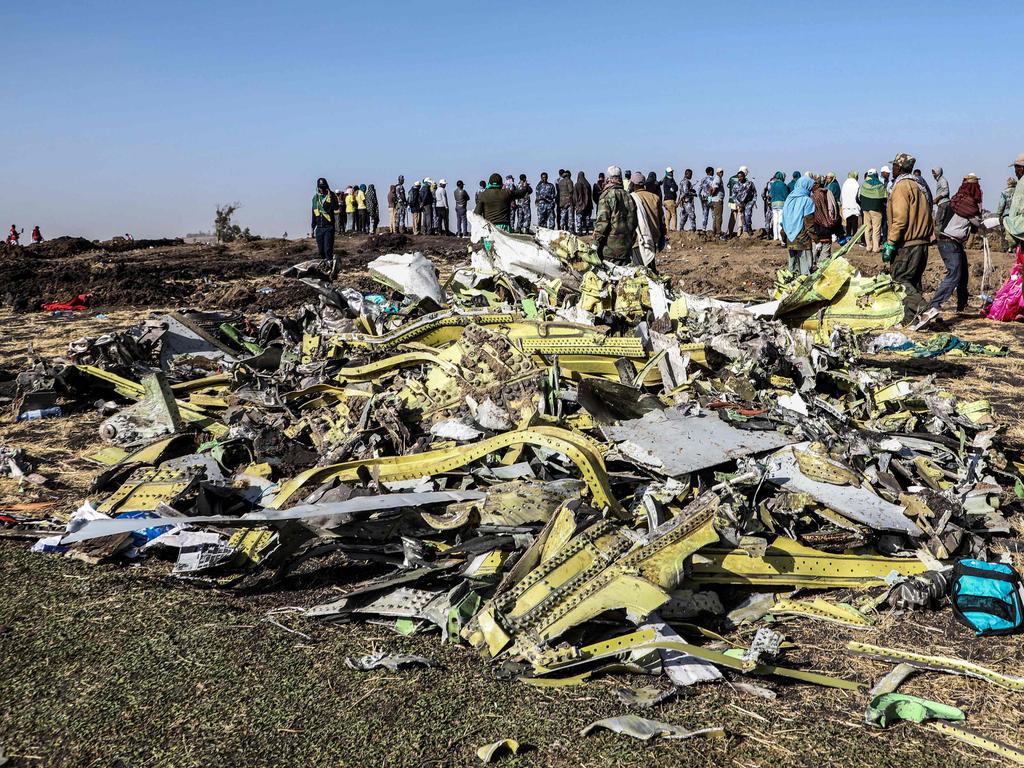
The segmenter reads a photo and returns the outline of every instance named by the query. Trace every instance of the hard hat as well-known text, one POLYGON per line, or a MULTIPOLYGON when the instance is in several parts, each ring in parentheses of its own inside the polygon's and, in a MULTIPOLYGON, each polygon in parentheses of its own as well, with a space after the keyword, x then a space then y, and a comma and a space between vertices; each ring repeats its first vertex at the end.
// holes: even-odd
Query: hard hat
POLYGON ((446 180, 443 178, 438 181, 439 185, 444 185, 446 184, 446 180))
POLYGON ((738 172, 747 173, 748 173, 748 169, 746 165, 741 165, 738 170, 738 172))

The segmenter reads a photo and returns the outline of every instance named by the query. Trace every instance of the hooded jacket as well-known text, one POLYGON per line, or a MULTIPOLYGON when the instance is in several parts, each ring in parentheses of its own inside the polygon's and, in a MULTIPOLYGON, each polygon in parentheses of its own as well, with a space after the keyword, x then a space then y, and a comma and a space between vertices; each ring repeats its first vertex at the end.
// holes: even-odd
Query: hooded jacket
POLYGON ((559 179, 556 185, 558 196, 557 202, 560 207, 567 207, 573 205, 573 183, 569 178, 563 175, 559 179))
POLYGON ((511 207, 515 199, 529 195, 529 187, 522 189, 510 189, 502 187, 500 176, 494 182, 494 175, 486 188, 480 192, 475 205, 474 213, 484 218, 493 225, 501 225, 508 227, 511 221, 511 207))

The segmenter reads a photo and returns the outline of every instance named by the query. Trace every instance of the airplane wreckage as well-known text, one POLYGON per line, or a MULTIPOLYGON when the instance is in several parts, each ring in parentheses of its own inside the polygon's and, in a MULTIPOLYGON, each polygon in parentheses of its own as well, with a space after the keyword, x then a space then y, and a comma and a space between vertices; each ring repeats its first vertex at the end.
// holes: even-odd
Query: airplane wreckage
MULTIPOLYGON (((621 670, 666 675, 675 686, 773 676, 858 691, 864 683, 786 665, 784 636, 764 624, 748 647, 738 647, 718 633, 766 617, 796 615, 855 628, 870 627, 882 610, 933 607, 946 600, 959 559, 994 560, 990 543, 1008 535, 1024 464, 1002 445, 987 401, 968 402, 860 358, 873 335, 902 321, 903 293, 888 277, 862 278, 839 252, 806 278, 780 273, 775 301, 755 306, 684 294, 649 268, 603 264, 590 245, 568 233, 543 230, 534 238, 508 234, 471 215, 476 250, 442 287, 432 264, 420 254, 384 256, 369 265, 381 294, 332 286, 321 262, 300 263, 285 272, 315 288, 319 298, 288 317, 268 314, 256 322, 221 313, 175 312, 123 331, 73 342, 65 360, 40 363, 20 376, 24 404, 44 401, 55 393, 97 404, 105 415, 92 502, 59 522, 8 516, 6 526, 36 536, 36 549, 90 559, 165 557, 179 579, 233 586, 305 572, 320 563, 371 565, 378 575, 305 612, 324 621, 373 621, 405 634, 436 631, 445 642, 469 644, 502 675, 536 686, 566 686, 621 670)), ((1012 747, 989 744, 935 708, 913 709, 890 679, 867 709, 879 724, 921 714, 938 718, 945 734, 1024 761, 1012 747)), ((980 675, 997 686, 1011 679, 991 670, 856 643, 852 652, 911 668, 980 675)), ((640 737, 680 737, 675 726, 630 715, 591 725, 640 737)), ((415 664, 425 659, 378 654, 350 661, 353 669, 415 664)), ((623 700, 649 707, 665 694, 624 688, 623 700)), ((481 748, 481 760, 513 747, 510 739, 481 748)))

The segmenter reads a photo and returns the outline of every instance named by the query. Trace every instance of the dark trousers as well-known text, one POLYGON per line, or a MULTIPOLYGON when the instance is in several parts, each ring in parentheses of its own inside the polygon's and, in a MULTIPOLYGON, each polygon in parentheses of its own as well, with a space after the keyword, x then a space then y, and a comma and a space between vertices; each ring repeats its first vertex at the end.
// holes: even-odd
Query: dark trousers
POLYGON ((847 217, 846 216, 845 227, 845 233, 848 237, 852 237, 857 231, 859 227, 859 215, 852 215, 847 217))
POLYGON ((434 206, 424 206, 422 210, 422 229, 424 234, 435 234, 434 221, 434 206))
POLYGON ((335 234, 335 230, 333 226, 317 226, 314 231, 319 257, 329 262, 333 261, 335 234))
POLYGON ((338 212, 337 217, 337 233, 344 233, 346 229, 346 213, 343 209, 338 212))
POLYGON ((928 248, 926 244, 900 247, 895 254, 891 266, 891 277, 897 283, 903 286, 906 293, 904 322, 908 323, 928 306, 921 293, 922 289, 921 281, 927 265, 928 248))
POLYGON ((455 205, 456 217, 456 233, 458 236, 469 235, 470 231, 467 214, 467 205, 455 205))
POLYGON ((450 226, 450 216, 448 207, 439 207, 434 209, 436 210, 438 225, 438 234, 451 235, 450 226))
POLYGON ((963 245, 955 241, 940 239, 938 243, 938 250, 946 268, 946 275, 931 298, 929 305, 937 309, 952 295, 955 289, 957 299, 957 310, 962 311, 966 308, 969 296, 968 291, 968 273, 966 253, 963 245))

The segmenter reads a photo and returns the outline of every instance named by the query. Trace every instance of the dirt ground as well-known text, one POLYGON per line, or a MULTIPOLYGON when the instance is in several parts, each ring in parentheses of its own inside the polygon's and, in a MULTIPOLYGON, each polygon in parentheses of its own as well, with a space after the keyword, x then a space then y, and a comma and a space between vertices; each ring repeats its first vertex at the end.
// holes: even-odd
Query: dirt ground
MULTIPOLYGON (((707 685, 647 712, 619 705, 614 686, 652 684, 638 677, 608 677, 577 688, 539 689, 499 679, 469 648, 441 644, 436 635, 404 638, 372 625, 334 625, 304 620, 285 612, 268 615, 268 611, 320 602, 360 576, 328 563, 268 591, 244 594, 187 587, 168 578, 169 564, 88 566, 75 560, 30 554, 26 541, 0 540, 0 745, 14 766, 207 766, 211 765, 406 766, 477 764, 475 747, 508 736, 534 748, 501 764, 529 766, 723 765, 974 766, 995 762, 986 754, 909 723, 882 731, 862 724, 867 695, 758 679, 778 696, 771 702, 727 685, 707 685), (644 743, 608 733, 582 737, 578 730, 593 720, 631 712, 693 728, 722 725, 727 739, 644 743), (378 648, 426 655, 436 668, 362 673, 346 669, 341 659, 378 648)), ((314 295, 305 286, 279 276, 280 269, 316 255, 313 242, 272 240, 226 246, 188 246, 165 241, 127 246, 67 239, 24 249, 0 250, 0 398, 33 355, 59 355, 71 339, 125 326, 153 312, 183 306, 233 309, 253 314, 296 307, 314 295), (64 299, 92 292, 91 309, 70 318, 33 311, 42 300, 64 299)), ((970 659, 1009 674, 1024 675, 1024 655, 1019 638, 977 640, 946 611, 884 617, 870 630, 851 630, 795 617, 781 628, 795 644, 783 663, 872 684, 890 668, 845 653, 848 639, 970 659)), ((0 443, 25 448, 49 483, 44 489, 0 479, 0 510, 33 501, 51 503, 46 513, 69 513, 85 497, 95 467, 81 457, 100 447, 98 414, 82 408, 62 418, 11 425, 8 412, 0 418, 0 443)), ((1024 424, 1017 411, 1024 329, 947 312, 938 330, 1011 347, 1008 358, 941 358, 924 362, 891 355, 876 360, 916 376, 930 375, 959 396, 990 399, 1010 441, 1024 446, 1024 424)), ((766 299, 786 251, 756 241, 707 242, 675 234, 660 267, 686 291, 722 297, 766 299)), ((1007 691, 954 675, 924 674, 911 679, 901 690, 963 707, 971 728, 1013 744, 1024 745, 1024 691, 1007 691)), ((337 246, 346 252, 345 284, 365 284, 365 262, 385 252, 424 250, 446 274, 465 255, 467 242, 442 238, 391 239, 342 236, 337 246)), ((970 252, 972 309, 978 308, 981 253, 970 252)), ((996 252, 990 292, 1000 285, 1013 259, 996 252)), ((879 271, 878 258, 857 250, 850 259, 867 274, 879 271)), ((942 274, 935 252, 924 283, 931 291, 942 274)), ((731 639, 750 640, 742 630, 731 639)))

